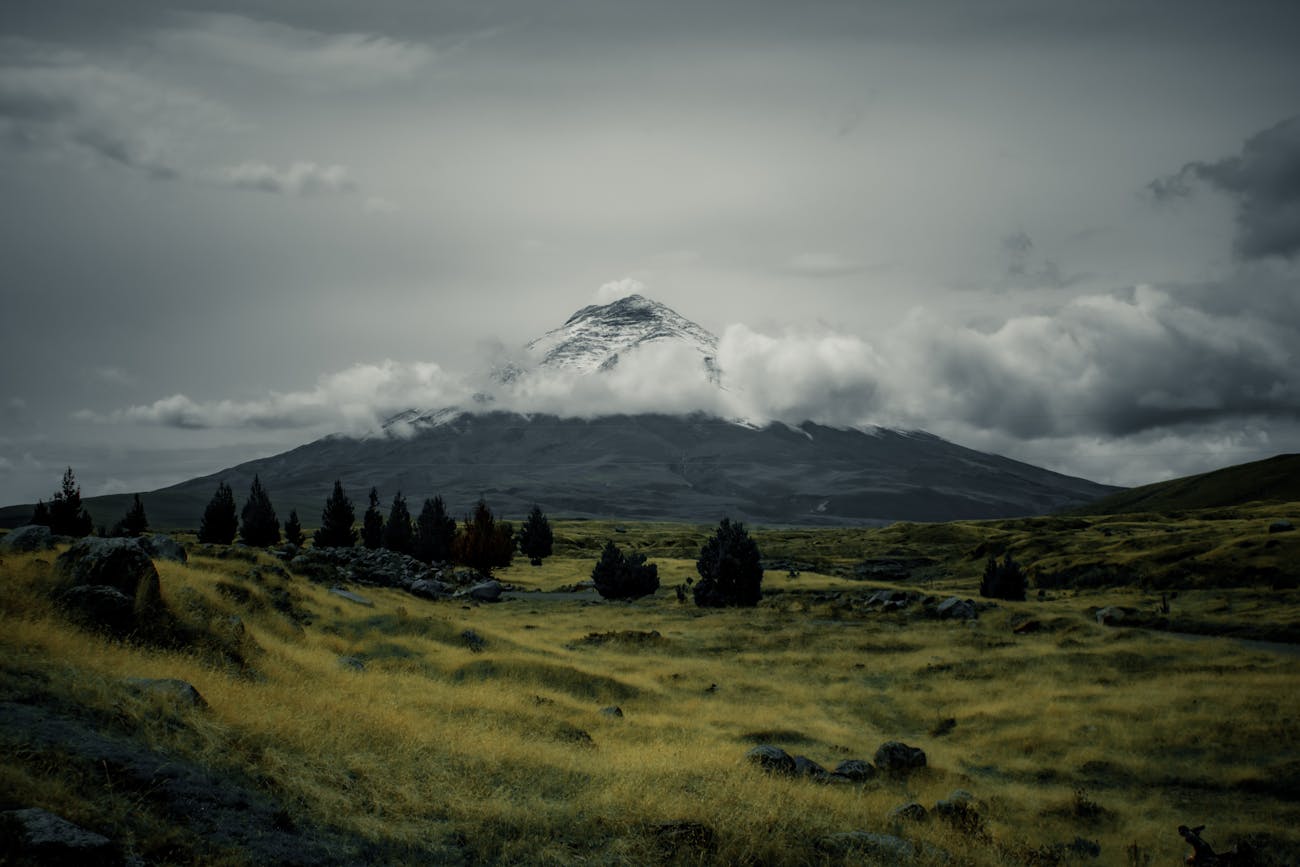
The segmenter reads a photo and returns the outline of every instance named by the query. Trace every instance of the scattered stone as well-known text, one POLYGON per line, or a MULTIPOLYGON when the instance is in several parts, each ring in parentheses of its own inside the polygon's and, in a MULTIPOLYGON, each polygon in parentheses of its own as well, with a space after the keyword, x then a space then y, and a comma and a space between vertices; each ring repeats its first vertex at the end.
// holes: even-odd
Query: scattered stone
POLYGON ((810 779, 816 781, 824 781, 830 776, 826 769, 814 760, 802 755, 798 755, 793 758, 793 771, 794 776, 810 779))
POLYGON ((1137 613, 1130 609, 1124 608, 1119 606, 1107 606, 1098 610, 1095 615, 1098 625, 1116 625, 1122 623, 1130 614, 1137 613))
POLYGON ((363 672, 367 669, 363 660, 353 656, 340 656, 338 660, 339 665, 343 668, 358 672, 363 672))
POLYGON ((500 582, 493 580, 489 580, 470 587, 466 594, 471 599, 480 602, 494 603, 500 600, 503 588, 500 582))
POLYGON ((84 865, 118 865, 124 863, 121 854, 109 838, 82 828, 57 815, 39 808, 5 811, 0 815, 17 825, 21 838, 11 843, 6 840, 6 851, 11 844, 24 859, 17 863, 84 865))
POLYGON ((933 813, 956 829, 968 834, 978 834, 983 832, 983 820, 974 804, 974 796, 966 790, 958 789, 951 792, 947 798, 936 802, 933 813))
POLYGON ((449 585, 435 579, 418 579, 413 581, 408 589, 413 595, 432 600, 437 600, 447 598, 451 595, 451 589, 449 585))
POLYGON ((470 651, 474 653, 478 653, 482 652, 486 645, 486 641, 472 629, 467 629, 462 632, 460 637, 470 651))
POLYGON ((795 771, 795 761, 787 752, 778 747, 764 744, 754 747, 746 753, 746 759, 768 773, 786 775, 793 775, 795 771))
POLYGON ((289 561, 289 567, 296 573, 316 582, 333 584, 344 583, 391 587, 408 591, 414 582, 421 579, 444 579, 445 572, 440 572, 429 565, 403 554, 383 548, 369 549, 363 547, 341 548, 313 548, 302 551, 289 561))
POLYGON ((852 782, 865 782, 877 777, 877 768, 870 763, 860 759, 848 759, 837 764, 833 772, 834 775, 852 782))
POLYGON ((929 816, 929 811, 919 802, 912 801, 898 806, 892 809, 888 817, 894 822, 925 822, 929 816))
POLYGON ((607 716, 618 718, 623 718, 624 714, 620 707, 616 706, 609 706, 601 709, 600 713, 607 716))
POLYGON ((908 841, 897 836, 860 831, 852 831, 825 835, 817 840, 816 848, 829 855, 842 857, 850 855, 861 856, 894 864, 903 863, 914 860, 917 854, 916 847, 908 841))
POLYGON ((1289 520, 1278 520, 1270 523, 1268 533, 1272 534, 1294 531, 1294 525, 1289 520))
MULTIPOLYGON (((193 685, 184 680, 172 678, 153 678, 131 677, 125 681, 142 694, 159 696, 167 700, 184 706, 202 709, 208 707, 207 702, 193 685)), ((242 621, 239 625, 242 630, 242 621)))
POLYGON ((187 564, 188 555, 183 545, 169 536, 162 534, 153 534, 146 536, 142 536, 137 539, 137 543, 151 558, 156 560, 160 559, 187 564))
POLYGON ((359 605, 366 607, 374 607, 374 603, 370 600, 357 594, 340 587, 335 586, 330 588, 329 593, 359 605))
POLYGON ((26 525, 12 530, 7 534, 0 538, 0 550, 19 552, 32 552, 52 549, 54 545, 53 536, 49 528, 41 525, 26 525))
POLYGON ((975 604, 972 600, 966 600, 953 596, 939 604, 935 610, 940 619, 974 620, 979 616, 975 604))
POLYGON ((926 767, 927 762, 924 751, 897 741, 890 741, 881 745, 875 753, 874 762, 877 769, 886 775, 894 777, 906 777, 914 771, 926 767))

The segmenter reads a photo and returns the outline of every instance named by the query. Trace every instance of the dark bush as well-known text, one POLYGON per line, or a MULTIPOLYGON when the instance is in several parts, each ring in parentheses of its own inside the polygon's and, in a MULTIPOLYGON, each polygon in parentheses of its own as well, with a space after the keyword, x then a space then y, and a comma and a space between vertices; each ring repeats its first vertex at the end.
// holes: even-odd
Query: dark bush
POLYGON ((469 567, 485 575, 490 575, 495 568, 509 566, 512 562, 515 545, 513 527, 507 522, 498 522, 485 502, 481 499, 476 505, 473 517, 466 517, 462 530, 453 541, 453 556, 456 562, 469 567))
POLYGON ((729 518, 724 518, 712 537, 702 547, 696 564, 701 580, 694 585, 693 592, 695 603, 700 607, 756 606, 762 597, 761 586, 763 571, 759 549, 739 522, 733 524, 729 518))
POLYGON ((981 596, 1006 600, 1021 601, 1025 600, 1026 578, 1018 563, 1016 563, 1008 551, 1000 564, 995 557, 989 556, 979 588, 981 596))
POLYGON ((633 553, 625 557, 613 542, 608 541, 592 572, 592 579, 599 594, 606 599, 634 599, 653 594, 659 586, 656 564, 647 564, 645 554, 633 553))

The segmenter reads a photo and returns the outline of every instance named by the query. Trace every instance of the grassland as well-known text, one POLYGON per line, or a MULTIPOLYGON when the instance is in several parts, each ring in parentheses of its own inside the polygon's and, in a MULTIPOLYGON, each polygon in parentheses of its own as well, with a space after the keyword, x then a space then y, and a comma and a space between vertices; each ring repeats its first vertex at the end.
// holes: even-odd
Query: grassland
MULTIPOLYGON (((1300 592, 1287 585, 1300 560, 1300 533, 1268 534, 1273 518, 1300 519, 1300 503, 1166 518, 1135 516, 895 526, 878 530, 761 530, 756 535, 771 568, 758 610, 703 611, 678 602, 670 587, 688 578, 707 527, 570 521, 556 525, 557 554, 541 567, 515 566, 499 576, 524 591, 497 605, 428 602, 389 588, 354 588, 374 603, 362 608, 278 568, 278 561, 193 557, 188 565, 159 562, 164 600, 177 618, 210 640, 171 650, 115 641, 72 627, 49 600, 53 554, 5 555, 0 571, 0 706, 41 706, 254 789, 280 806, 282 826, 337 839, 340 857, 392 863, 836 863, 814 843, 826 834, 855 830, 902 834, 938 864, 940 849, 960 864, 1171 863, 1187 851, 1175 827, 1204 824, 1211 842, 1252 839, 1267 863, 1295 863, 1300 852, 1300 687, 1295 648, 1242 641, 1232 630, 1265 626, 1284 638, 1300 621, 1300 592), (856 602, 880 587, 973 596, 986 556, 1008 552, 1054 586, 1026 602, 1001 602, 971 624, 876 612, 856 602), (906 780, 830 786, 763 775, 742 760, 754 743, 772 743, 830 766, 895 738, 926 750, 930 767, 906 780), (664 586, 657 596, 629 604, 538 592, 586 579, 600 546, 609 538, 657 561, 664 586), (913 799, 931 805, 957 787, 975 795, 985 832, 971 835, 937 822, 899 826, 890 809, 913 799), (1101 627, 1091 613, 1105 604, 1152 611, 1174 590, 1170 617, 1229 637, 1101 627), (205 696, 207 708, 177 706, 132 689, 130 677, 183 678, 205 696), (704 824, 717 834, 712 850, 667 846, 660 825, 682 820, 704 824), (1098 860, 1050 847, 1082 837, 1102 847, 1098 860), (1094 576, 1072 588, 1061 577, 1094 576)), ((151 863, 244 863, 251 856, 178 821, 149 786, 134 786, 42 739, 1 728, 0 809, 39 805, 122 841, 151 863)))

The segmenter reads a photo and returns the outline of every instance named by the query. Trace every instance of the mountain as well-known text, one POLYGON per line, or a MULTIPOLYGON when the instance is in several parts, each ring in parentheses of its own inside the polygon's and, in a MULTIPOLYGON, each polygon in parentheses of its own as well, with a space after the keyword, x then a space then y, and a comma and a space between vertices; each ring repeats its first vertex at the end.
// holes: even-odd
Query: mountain
MULTIPOLYGON (((712 522, 723 516, 765 524, 810 525, 876 524, 898 520, 937 521, 1035 515, 1069 508, 1119 490, 962 447, 927 433, 879 428, 835 428, 809 422, 756 424, 702 415, 641 414, 575 418, 494 410, 495 397, 483 393, 472 408, 412 409, 392 416, 377 433, 362 437, 330 436, 284 453, 141 495, 153 527, 195 527, 219 480, 229 483, 241 503, 256 472, 283 519, 294 508, 305 525, 314 526, 335 479, 340 479, 360 511, 371 485, 388 501, 400 489, 415 512, 424 498, 440 493, 454 514, 466 513, 481 495, 500 515, 522 516, 536 503, 553 516, 712 522)), ((635 294, 610 304, 586 307, 529 345, 532 364, 498 371, 497 384, 504 390, 539 371, 577 376, 601 376, 647 345, 668 343, 699 355, 701 377, 724 389, 726 372, 717 366, 717 337, 663 305, 635 294)), ((111 524, 126 510, 129 494, 86 500, 96 523, 111 524)), ((30 515, 30 505, 0 510, 0 523, 23 523, 30 515)))
POLYGON ((582 374, 611 370, 627 352, 653 342, 674 342, 688 346, 700 354, 702 369, 716 382, 719 376, 716 360, 718 341, 716 336, 662 304, 635 294, 609 304, 587 306, 575 313, 560 327, 529 343, 527 349, 540 358, 539 367, 582 374))
POLYGON ((1300 501, 1300 454, 1285 454, 1262 460, 1195 475, 1121 491, 1074 509, 1077 513, 1096 514, 1113 514, 1147 512, 1165 513, 1197 509, 1234 507, 1251 501, 1270 501, 1293 502, 1300 501))

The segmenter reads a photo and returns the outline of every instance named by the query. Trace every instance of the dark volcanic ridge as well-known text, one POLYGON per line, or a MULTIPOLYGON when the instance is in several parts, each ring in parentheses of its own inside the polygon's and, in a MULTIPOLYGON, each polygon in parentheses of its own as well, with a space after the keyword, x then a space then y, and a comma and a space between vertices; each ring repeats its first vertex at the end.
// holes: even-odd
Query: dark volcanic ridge
MULTIPOLYGON (((900 520, 939 521, 1043 514, 1081 505, 1118 489, 969 449, 929 434, 885 429, 840 429, 812 423, 753 426, 706 416, 618 415, 587 419, 488 412, 442 414, 437 423, 419 426, 408 436, 383 433, 361 438, 331 436, 278 455, 141 495, 154 527, 195 527, 219 481, 225 480, 242 503, 255 473, 259 475, 282 519, 295 508, 305 526, 315 525, 335 479, 340 479, 361 513, 370 486, 377 487, 385 506, 399 489, 417 512, 422 498, 441 495, 455 515, 467 512, 481 495, 497 513, 519 518, 537 503, 554 517, 711 522, 724 515, 752 523, 771 525, 870 525, 900 520)), ((112 523, 128 505, 129 496, 90 498, 87 502, 97 523, 112 523)), ((31 511, 3 510, 7 524, 22 523, 31 511)))

